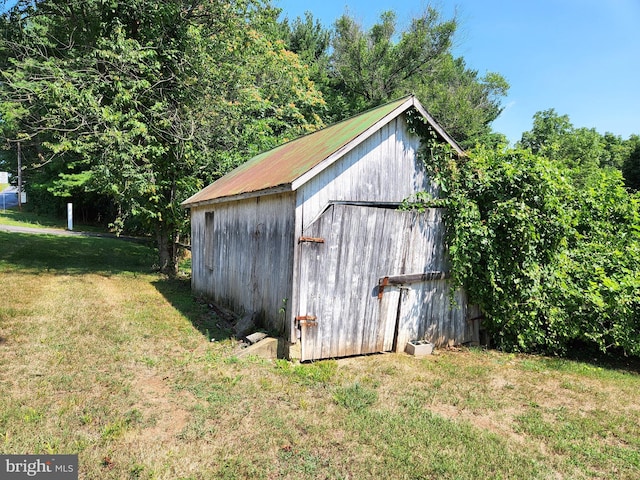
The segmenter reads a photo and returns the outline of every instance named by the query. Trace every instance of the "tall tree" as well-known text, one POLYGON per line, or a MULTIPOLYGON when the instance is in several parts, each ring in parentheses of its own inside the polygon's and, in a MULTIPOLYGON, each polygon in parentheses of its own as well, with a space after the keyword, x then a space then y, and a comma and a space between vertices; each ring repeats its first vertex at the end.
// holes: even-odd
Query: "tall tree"
POLYGON ((547 110, 536 112, 533 117, 533 125, 532 130, 523 133, 519 143, 521 147, 529 149, 532 153, 552 159, 556 158, 556 153, 563 138, 573 130, 573 126, 568 115, 560 115, 553 109, 547 109, 547 110))
POLYGON ((475 71, 467 68, 462 58, 454 58, 451 52, 452 41, 457 27, 457 19, 442 20, 440 13, 430 6, 418 17, 413 19, 406 30, 398 32, 396 15, 391 10, 382 14, 379 22, 366 31, 352 18, 346 15, 337 20, 332 41, 333 50, 329 66, 330 87, 334 90, 334 95, 326 95, 330 102, 329 109, 334 118, 352 114, 409 93, 416 93, 426 106, 462 146, 469 147, 491 135, 490 123, 498 116, 502 109, 499 103, 510 87, 503 77, 495 73, 488 73, 482 77, 475 71))
POLYGON ((312 73, 323 74, 328 61, 328 51, 330 44, 331 32, 324 28, 318 20, 314 18, 312 13, 307 11, 303 20, 299 17, 290 22, 286 17, 281 23, 282 36, 284 40, 286 48, 290 51, 295 53, 300 57, 302 61, 308 63, 312 69, 312 73))
POLYGON ((114 226, 121 229, 132 218, 144 231, 156 234, 160 269, 170 274, 176 270, 177 242, 187 223, 180 202, 203 185, 226 172, 247 156, 276 144, 280 140, 321 126, 317 113, 323 106, 322 98, 308 78, 308 69, 275 38, 276 11, 262 0, 132 0, 109 2, 98 0, 24 0, 2 18, 0 110, 1 124, 6 139, 30 142, 41 164, 58 165, 58 187, 80 182, 83 189, 107 194, 118 206, 114 226))
POLYGON ((366 33, 354 19, 346 15, 338 19, 335 25, 335 35, 333 39, 332 71, 338 87, 343 91, 345 96, 355 108, 368 107, 388 100, 412 78, 426 74, 433 68, 434 64, 451 47, 451 39, 456 27, 456 20, 441 22, 437 10, 430 8, 420 17, 413 20, 410 29, 397 35, 397 22, 395 13, 389 10, 381 15, 380 22, 374 25, 366 33), (398 35, 399 41, 393 40, 398 35))
POLYGON ((416 80, 413 90, 425 104, 431 113, 453 138, 466 148, 474 147, 478 144, 488 145, 507 144, 505 135, 493 132, 491 124, 502 112, 501 100, 508 94, 509 84, 500 74, 489 72, 481 77, 477 70, 468 69, 463 58, 455 58, 449 53, 442 56, 432 74, 422 76, 416 80))
POLYGON ((600 168, 609 168, 623 171, 630 187, 634 183, 629 180, 632 171, 630 167, 634 150, 637 144, 638 136, 631 136, 627 141, 610 133, 600 134, 593 128, 576 128, 571 122, 568 115, 560 115, 552 108, 534 113, 532 129, 522 134, 519 146, 528 149, 533 153, 568 167, 574 180, 579 185, 585 185, 593 181, 600 181, 600 168))
POLYGON ((632 135, 629 139, 625 140, 620 136, 609 132, 606 132, 603 136, 603 141, 605 152, 601 160, 601 166, 612 167, 621 170, 626 160, 631 154, 635 146, 634 137, 640 140, 640 137, 632 135))

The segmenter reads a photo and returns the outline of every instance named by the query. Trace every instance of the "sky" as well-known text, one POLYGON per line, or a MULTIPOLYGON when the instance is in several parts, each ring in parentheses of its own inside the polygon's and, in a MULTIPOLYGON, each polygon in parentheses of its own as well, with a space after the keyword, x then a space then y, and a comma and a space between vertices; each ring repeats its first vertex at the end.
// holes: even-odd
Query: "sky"
MULTIPOLYGON (((430 3, 439 10, 445 19, 457 15, 459 26, 454 41, 454 55, 463 57, 468 67, 478 71, 480 75, 490 72, 501 73, 510 84, 509 94, 503 101, 504 111, 492 125, 494 130, 505 134, 511 143, 520 139, 522 132, 530 130, 535 112, 553 108, 560 115, 568 115, 574 127, 594 128, 602 134, 610 132, 625 139, 632 134, 640 134, 640 0, 435 0, 430 3)), ((421 0, 323 0, 319 1, 273 0, 274 4, 283 9, 282 17, 294 19, 308 11, 328 29, 345 11, 367 28, 376 22, 383 11, 392 10, 396 12, 401 28, 426 9, 428 2, 421 0)))

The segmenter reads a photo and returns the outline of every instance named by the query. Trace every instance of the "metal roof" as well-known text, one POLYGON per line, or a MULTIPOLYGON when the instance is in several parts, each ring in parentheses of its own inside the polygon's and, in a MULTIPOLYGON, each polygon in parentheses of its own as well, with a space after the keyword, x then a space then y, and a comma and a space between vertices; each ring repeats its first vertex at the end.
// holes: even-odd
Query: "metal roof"
POLYGON ((368 111, 323 129, 291 141, 254 157, 211 184, 182 203, 186 208, 223 199, 230 200, 234 197, 251 196, 274 191, 293 191, 300 185, 294 185, 304 175, 325 168, 367 138, 385 124, 412 107, 416 108, 438 132, 447 141, 460 153, 463 153, 455 143, 422 107, 416 98, 412 95, 368 111))

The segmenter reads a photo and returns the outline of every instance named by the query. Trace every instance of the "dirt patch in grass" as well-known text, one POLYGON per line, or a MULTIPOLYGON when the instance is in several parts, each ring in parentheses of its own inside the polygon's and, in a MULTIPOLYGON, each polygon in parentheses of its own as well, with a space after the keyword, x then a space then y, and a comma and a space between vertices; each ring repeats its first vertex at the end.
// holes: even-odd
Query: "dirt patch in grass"
POLYGON ((136 433, 136 438, 138 442, 154 444, 161 443, 163 444, 173 440, 186 426, 190 417, 189 413, 182 405, 191 405, 193 401, 186 392, 174 393, 167 384, 168 377, 161 378, 155 374, 143 374, 139 371, 133 383, 141 400, 133 406, 142 412, 142 416, 152 420, 152 425, 136 433))
POLYGON ((431 410, 435 413, 444 417, 457 421, 467 422, 477 428, 488 431, 507 438, 519 444, 525 444, 526 440, 525 437, 515 432, 511 427, 513 420, 520 411, 515 409, 503 411, 498 415, 494 414, 475 414, 469 411, 459 409, 452 405, 438 404, 432 406, 431 410))

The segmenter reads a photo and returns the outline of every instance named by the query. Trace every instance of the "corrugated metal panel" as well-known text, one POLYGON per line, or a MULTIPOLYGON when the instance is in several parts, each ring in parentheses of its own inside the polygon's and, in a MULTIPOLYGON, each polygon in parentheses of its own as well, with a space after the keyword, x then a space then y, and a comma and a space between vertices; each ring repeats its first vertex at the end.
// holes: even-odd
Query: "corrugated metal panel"
POLYGON ((317 174, 316 170, 323 167, 327 161, 338 158, 377 131, 379 127, 378 122, 389 122, 413 106, 439 134, 447 142, 458 152, 463 153, 459 147, 426 111, 415 97, 411 95, 371 110, 339 123, 287 143, 253 158, 183 202, 183 206, 187 207, 222 198, 257 192, 268 191, 280 187, 292 188, 292 183, 305 175, 317 174))

